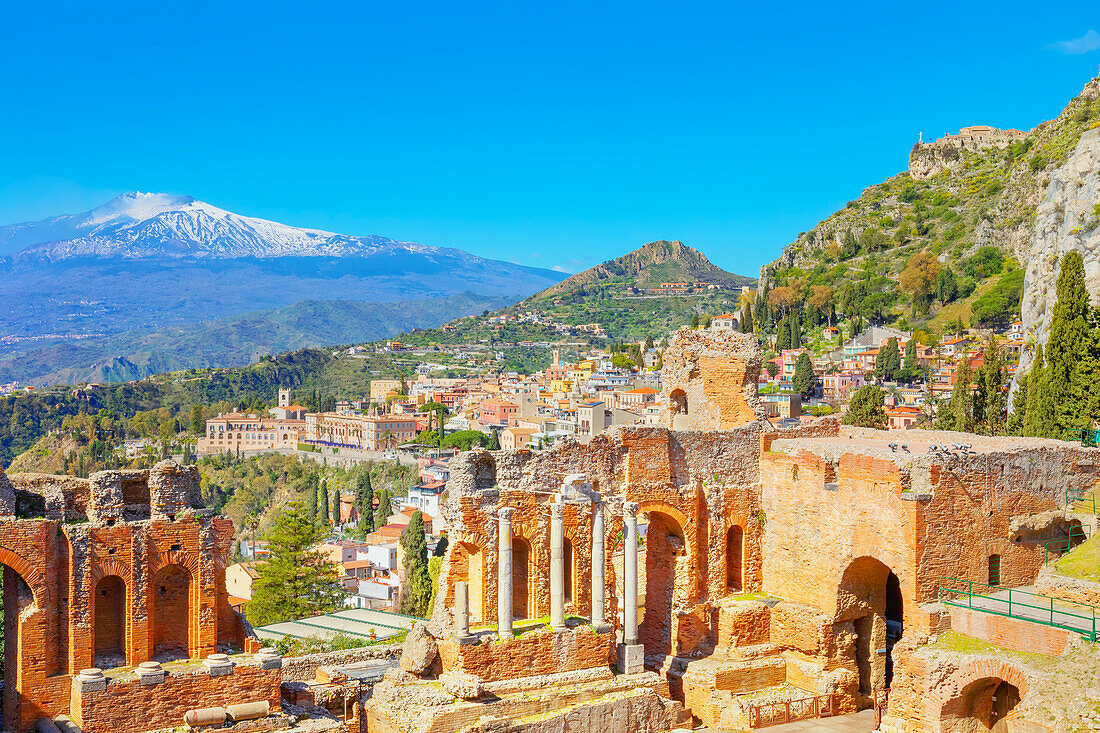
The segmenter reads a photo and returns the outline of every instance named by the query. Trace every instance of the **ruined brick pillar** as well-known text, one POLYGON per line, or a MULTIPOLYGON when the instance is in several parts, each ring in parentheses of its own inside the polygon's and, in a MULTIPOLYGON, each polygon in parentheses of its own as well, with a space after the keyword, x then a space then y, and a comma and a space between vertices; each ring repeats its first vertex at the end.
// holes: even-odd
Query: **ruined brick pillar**
POLYGON ((123 474, 118 471, 102 471, 91 474, 89 478, 89 498, 87 512, 89 521, 94 525, 108 525, 124 519, 123 474))
POLYGON ((15 515, 15 494, 14 489, 2 468, 0 468, 0 517, 10 517, 15 515))
POLYGON ((502 507, 498 511, 498 636, 502 639, 513 639, 513 589, 512 566, 512 541, 511 518, 514 512, 512 508, 502 507))
POLYGON ((178 514, 189 508, 200 504, 200 478, 197 466, 182 466, 170 459, 157 463, 149 473, 150 514, 152 519, 157 520, 173 519, 178 514))

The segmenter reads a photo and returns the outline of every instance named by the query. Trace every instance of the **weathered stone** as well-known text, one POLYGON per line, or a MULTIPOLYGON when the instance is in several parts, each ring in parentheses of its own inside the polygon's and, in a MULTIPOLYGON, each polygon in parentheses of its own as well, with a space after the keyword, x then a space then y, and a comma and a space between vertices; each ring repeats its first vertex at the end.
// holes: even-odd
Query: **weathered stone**
POLYGON ((474 700, 484 695, 484 689, 481 680, 476 675, 459 671, 451 671, 441 674, 439 679, 445 691, 457 698, 468 700, 474 700))
POLYGON ((412 674, 420 675, 429 670, 438 655, 438 648, 436 640, 429 632, 424 622, 416 622, 408 633, 405 640, 400 662, 402 669, 412 674))

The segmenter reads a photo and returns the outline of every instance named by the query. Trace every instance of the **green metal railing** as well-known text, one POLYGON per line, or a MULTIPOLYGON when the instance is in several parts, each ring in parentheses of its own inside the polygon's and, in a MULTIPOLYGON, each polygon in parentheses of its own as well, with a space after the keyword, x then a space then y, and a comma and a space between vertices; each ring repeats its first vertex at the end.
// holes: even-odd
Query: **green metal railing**
POLYGON ((1061 629, 1080 634, 1083 639, 1094 643, 1100 640, 1097 607, 1070 601, 1058 601, 1060 608, 1055 606, 1055 599, 1030 592, 988 585, 955 578, 940 577, 939 602, 948 605, 1021 620, 1061 629), (1064 610, 1067 606, 1079 612, 1064 610))
POLYGON ((1067 509, 1078 509, 1095 514, 1097 514, 1097 491, 1100 490, 1096 487, 1085 488, 1083 487, 1067 487, 1065 504, 1067 509))
POLYGON ((1065 431, 1065 440, 1071 442, 1079 442, 1084 447, 1096 447, 1098 438, 1099 431, 1090 428, 1084 429, 1079 429, 1067 428, 1065 431))
POLYGON ((1092 533, 1091 527, 1079 526, 1075 527, 1071 526, 1068 537, 1047 541, 1044 545, 1044 565, 1049 564, 1052 560, 1056 560, 1063 554, 1082 544, 1090 538, 1092 533), (1058 553, 1056 557, 1051 558, 1053 553, 1058 553))

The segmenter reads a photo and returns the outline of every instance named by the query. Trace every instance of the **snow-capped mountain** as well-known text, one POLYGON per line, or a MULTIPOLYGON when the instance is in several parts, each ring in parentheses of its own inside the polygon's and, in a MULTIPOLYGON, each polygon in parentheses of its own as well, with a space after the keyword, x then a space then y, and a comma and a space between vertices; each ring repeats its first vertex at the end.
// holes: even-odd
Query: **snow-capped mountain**
POLYGON ((0 254, 54 261, 84 257, 139 258, 208 258, 343 257, 368 256, 385 253, 436 254, 481 259, 459 250, 433 247, 376 236, 349 236, 319 230, 300 228, 262 219, 238 215, 187 196, 133 192, 120 195, 103 205, 82 214, 64 215, 43 220, 0 227, 0 254))

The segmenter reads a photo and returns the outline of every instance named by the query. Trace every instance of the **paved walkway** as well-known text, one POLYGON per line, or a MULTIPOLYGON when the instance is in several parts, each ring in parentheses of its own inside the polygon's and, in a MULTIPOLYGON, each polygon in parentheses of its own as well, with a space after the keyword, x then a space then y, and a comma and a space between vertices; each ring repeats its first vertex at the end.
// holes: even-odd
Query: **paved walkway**
MULTIPOLYGON (((869 709, 856 714, 809 720, 758 729, 761 733, 869 733, 874 730, 874 711, 869 709)), ((726 731, 704 728, 695 733, 730 733, 726 731)))
POLYGON ((1095 621, 1095 609, 1082 605, 1077 605, 1065 602, 1054 602, 1049 598, 1035 595, 1033 586, 1007 589, 984 595, 974 595, 968 600, 965 593, 949 600, 949 604, 1006 615, 1016 618, 1056 625, 1084 633, 1092 633, 1094 629, 1100 630, 1100 621, 1095 621))

